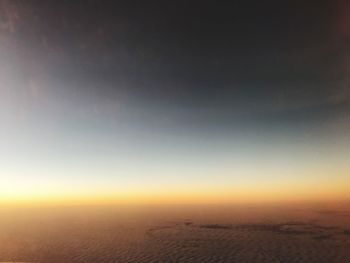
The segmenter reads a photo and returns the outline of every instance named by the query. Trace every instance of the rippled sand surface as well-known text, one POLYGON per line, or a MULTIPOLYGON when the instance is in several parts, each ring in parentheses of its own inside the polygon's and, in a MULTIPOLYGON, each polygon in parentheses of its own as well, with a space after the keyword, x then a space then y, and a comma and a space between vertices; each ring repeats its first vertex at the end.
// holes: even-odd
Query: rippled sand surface
POLYGON ((332 207, 320 205, 316 206, 217 206, 127 207, 93 207, 1 209, 0 228, 0 261, 42 262, 164 262, 254 262, 313 263, 350 262, 350 207, 332 207))

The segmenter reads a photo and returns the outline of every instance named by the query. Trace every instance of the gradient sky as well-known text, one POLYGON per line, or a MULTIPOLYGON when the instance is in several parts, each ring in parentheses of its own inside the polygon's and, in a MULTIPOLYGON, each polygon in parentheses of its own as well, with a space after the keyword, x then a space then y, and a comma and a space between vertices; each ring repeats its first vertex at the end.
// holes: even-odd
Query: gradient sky
POLYGON ((350 4, 345 1, 238 1, 228 4, 205 1, 12 1, 0 0, 0 203, 13 202, 65 200, 69 202, 188 202, 222 202, 276 200, 350 199, 350 101, 350 4))

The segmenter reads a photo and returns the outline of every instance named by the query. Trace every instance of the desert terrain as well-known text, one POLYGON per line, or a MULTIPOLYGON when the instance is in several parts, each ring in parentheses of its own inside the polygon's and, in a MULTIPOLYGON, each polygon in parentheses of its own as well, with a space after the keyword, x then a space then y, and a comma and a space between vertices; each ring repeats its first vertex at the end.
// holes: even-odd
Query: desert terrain
POLYGON ((335 207, 318 205, 312 206, 262 206, 246 205, 242 206, 220 205, 204 206, 126 206, 23 208, 2 208, 0 222, 0 262, 153 262, 253 262, 314 263, 350 262, 350 211, 347 206, 335 207))

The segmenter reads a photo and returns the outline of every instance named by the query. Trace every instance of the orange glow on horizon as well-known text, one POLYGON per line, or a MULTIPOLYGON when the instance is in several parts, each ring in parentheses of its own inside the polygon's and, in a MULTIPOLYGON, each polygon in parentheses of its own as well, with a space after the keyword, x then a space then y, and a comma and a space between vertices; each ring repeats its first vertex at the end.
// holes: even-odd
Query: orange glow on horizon
POLYGON ((300 202, 345 201, 350 200, 350 195, 346 184, 329 186, 319 185, 288 186, 277 188, 268 187, 256 189, 239 187, 230 189, 218 189, 214 192, 213 189, 203 189, 196 191, 179 191, 181 190, 151 192, 123 193, 103 193, 87 194, 89 193, 71 194, 66 193, 58 194, 34 194, 28 195, 24 194, 0 195, 0 206, 33 205, 91 205, 130 204, 208 204, 231 203, 267 203, 300 202))

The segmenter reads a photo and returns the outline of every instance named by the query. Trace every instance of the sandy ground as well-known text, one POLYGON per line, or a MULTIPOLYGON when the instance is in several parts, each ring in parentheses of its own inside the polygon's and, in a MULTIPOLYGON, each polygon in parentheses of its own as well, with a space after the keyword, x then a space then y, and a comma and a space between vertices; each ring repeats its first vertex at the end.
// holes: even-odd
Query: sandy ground
POLYGON ((206 206, 140 207, 76 207, 64 208, 0 209, 0 262, 138 262, 253 262, 314 263, 350 262, 350 210, 345 207, 337 208, 319 205, 313 207, 287 206, 206 206))

